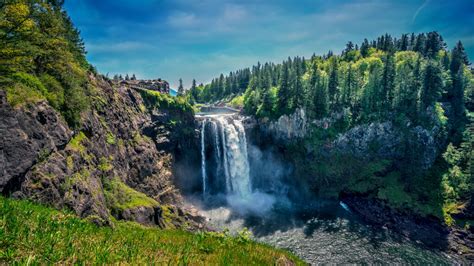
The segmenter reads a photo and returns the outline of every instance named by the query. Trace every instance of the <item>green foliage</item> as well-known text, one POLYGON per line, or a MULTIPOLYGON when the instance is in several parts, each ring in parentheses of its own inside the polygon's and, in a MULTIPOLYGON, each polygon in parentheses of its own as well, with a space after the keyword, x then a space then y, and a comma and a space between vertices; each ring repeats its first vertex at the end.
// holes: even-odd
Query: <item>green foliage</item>
POLYGON ((181 111, 193 114, 194 110, 192 106, 187 102, 185 97, 173 97, 169 95, 154 91, 148 90, 141 90, 139 91, 146 105, 151 108, 160 108, 172 110, 181 111))
MULTIPOLYGON (((267 63, 230 73, 228 76, 221 75, 210 83, 194 90, 195 99, 202 102, 214 102, 227 99, 230 95, 243 95, 243 105, 245 114, 276 119, 282 115, 291 113, 297 108, 305 108, 309 117, 319 119, 348 108, 351 114, 352 125, 390 119, 394 121, 402 117, 413 123, 423 125, 430 119, 429 110, 441 100, 449 100, 455 110, 447 122, 453 132, 460 136, 458 128, 462 128, 462 122, 465 117, 463 93, 470 87, 470 72, 466 71, 467 57, 461 43, 457 44, 451 55, 454 59, 450 59, 443 40, 437 32, 431 32, 427 34, 412 35, 404 34, 398 40, 387 34, 372 42, 364 40, 360 50, 350 41, 341 55, 335 55, 331 52, 322 56, 314 56, 308 60, 299 57, 289 58, 280 64, 267 63), (278 88, 276 95, 269 93, 269 88, 278 88)), ((439 107, 436 107, 439 115, 439 107)))
POLYGON ((87 72, 90 68, 85 58, 84 44, 79 36, 79 31, 75 29, 71 21, 60 5, 57 5, 50 1, 30 0, 32 1, 15 1, 0 6, 0 57, 0 88, 7 91, 9 102, 16 107, 35 102, 41 99, 45 99, 64 116, 69 125, 75 127, 79 125, 80 115, 88 106, 87 95, 87 72))
POLYGON ((16 84, 6 87, 7 96, 7 100, 11 106, 16 107, 22 106, 26 104, 32 103, 36 103, 40 101, 45 99, 43 95, 39 92, 28 87, 22 84, 16 84))
POLYGON ((466 130, 465 135, 465 142, 461 143, 460 147, 455 147, 451 142, 448 146, 443 155, 443 157, 449 166, 445 173, 443 174, 442 181, 443 194, 445 201, 449 203, 468 200, 471 196, 471 193, 474 188, 474 181, 472 175, 472 162, 473 158, 472 143, 474 143, 472 133, 466 130))
POLYGON ((384 179, 379 176, 378 177, 378 173, 384 172, 390 164, 391 162, 387 160, 382 160, 378 161, 374 161, 367 164, 363 167, 361 167, 360 171, 356 172, 349 182, 347 189, 354 192, 362 194, 366 194, 372 192, 377 191, 377 188, 381 186, 381 183, 384 179))
POLYGON ((403 184, 400 180, 400 175, 395 172, 391 172, 388 176, 384 177, 382 187, 378 191, 378 195, 377 193, 378 198, 385 200, 393 207, 401 208, 408 207, 407 205, 411 204, 414 200, 406 190, 403 184))
POLYGON ((72 150, 77 151, 83 153, 85 152, 85 148, 83 145, 83 141, 86 140, 87 140, 87 136, 81 131, 71 139, 68 145, 72 150))
POLYGON ((61 110, 65 103, 65 100, 64 89, 59 81, 58 81, 53 77, 47 74, 43 74, 40 78, 41 82, 45 85, 43 86, 47 88, 48 92, 46 95, 46 97, 51 106, 57 110, 61 110))
POLYGON ((27 87, 40 93, 43 95, 47 95, 47 91, 45 87, 40 80, 36 77, 26 73, 16 72, 18 73, 14 73, 11 77, 13 81, 24 85, 27 87))
POLYGON ((280 261, 304 266, 304 262, 288 252, 275 249, 267 245, 256 243, 240 237, 235 238, 225 233, 211 232, 201 232, 193 233, 177 230, 161 230, 157 228, 149 228, 130 222, 114 222, 114 227, 99 227, 89 221, 80 219, 68 212, 61 212, 25 201, 18 201, 4 198, 0 196, 0 263, 11 264, 146 264, 152 261, 158 264, 202 264, 211 265, 235 263, 247 264, 273 265, 280 261))
POLYGON ((107 172, 113 169, 113 164, 112 166, 111 162, 113 159, 113 157, 108 158, 104 157, 101 157, 100 160, 100 164, 99 162, 98 168, 100 171, 107 172))
POLYGON ((258 107, 256 112, 256 116, 259 117, 267 117, 271 118, 274 116, 278 89, 275 86, 274 88, 266 89, 263 94, 263 97, 262 102, 258 107))
POLYGON ((116 138, 113 134, 109 132, 108 134, 107 132, 106 139, 107 144, 111 145, 115 145, 117 143, 116 138))
POLYGON ((236 108, 243 108, 244 104, 244 96, 242 95, 238 96, 237 96, 232 99, 229 104, 230 104, 231 107, 236 108))
POLYGON ((142 193, 135 190, 131 188, 116 178, 115 178, 107 182, 104 182, 105 195, 108 206, 114 211, 121 211, 141 206, 150 207, 154 207, 159 205, 158 202, 142 193))

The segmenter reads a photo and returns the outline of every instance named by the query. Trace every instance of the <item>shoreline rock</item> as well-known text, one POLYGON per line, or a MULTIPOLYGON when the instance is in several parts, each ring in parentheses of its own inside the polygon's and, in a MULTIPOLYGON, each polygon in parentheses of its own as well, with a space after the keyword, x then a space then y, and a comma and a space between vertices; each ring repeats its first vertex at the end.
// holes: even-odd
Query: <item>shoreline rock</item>
POLYGON ((380 200, 352 194, 342 193, 340 199, 355 213, 366 222, 370 224, 391 230, 395 232, 427 247, 439 250, 463 259, 470 263, 474 263, 474 232, 455 227, 449 227, 443 224, 436 217, 422 217, 406 211, 396 210, 387 206, 380 200))

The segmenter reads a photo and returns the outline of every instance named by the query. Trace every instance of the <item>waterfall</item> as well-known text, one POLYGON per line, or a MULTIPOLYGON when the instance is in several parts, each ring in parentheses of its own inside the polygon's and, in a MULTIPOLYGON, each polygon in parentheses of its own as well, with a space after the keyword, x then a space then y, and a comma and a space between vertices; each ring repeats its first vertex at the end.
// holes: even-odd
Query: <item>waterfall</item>
POLYGON ((207 191, 206 187, 207 181, 206 169, 205 142, 205 128, 207 119, 203 123, 201 131, 201 155, 202 159, 201 162, 202 174, 203 194, 205 196, 207 191))
POLYGON ((224 193, 228 195, 234 195, 243 198, 247 198, 252 192, 251 186, 246 137, 244 127, 241 119, 230 116, 222 115, 220 116, 210 116, 203 121, 201 129, 201 144, 202 166, 203 188, 203 193, 224 193), (206 147, 212 146, 210 149, 214 155, 213 157, 215 169, 208 169, 211 165, 207 163, 206 147), (205 138, 210 135, 213 137, 207 143, 205 138))

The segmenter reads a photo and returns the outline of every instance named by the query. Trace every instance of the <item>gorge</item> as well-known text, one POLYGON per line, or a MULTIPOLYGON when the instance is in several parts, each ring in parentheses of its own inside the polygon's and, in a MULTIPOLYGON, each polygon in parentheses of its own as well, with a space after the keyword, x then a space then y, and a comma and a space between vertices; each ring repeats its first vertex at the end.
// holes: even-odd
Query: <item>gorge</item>
MULTIPOLYGON (((273 156, 262 156, 260 148, 249 143, 255 144, 255 140, 248 139, 256 129, 249 122, 250 118, 237 114, 207 114, 197 114, 200 130, 202 162, 202 188, 197 198, 201 197, 202 202, 198 204, 201 213, 208 219, 208 223, 221 230, 225 229, 237 233, 247 228, 252 232, 256 240, 275 245, 279 247, 289 249, 310 263, 362 263, 445 264, 463 260, 435 250, 427 249, 422 242, 415 243, 409 238, 384 227, 368 223, 362 219, 343 202, 335 198, 312 197, 304 199, 290 196, 289 190, 298 195, 303 192, 286 180, 291 172, 277 173, 279 167, 274 166, 280 162, 273 156), (266 164, 270 164, 275 173, 269 173, 270 178, 263 178, 259 174, 266 164), (254 150, 249 156, 248 149, 254 150)), ((289 120, 300 120, 302 115, 294 115, 289 120)), ((194 204, 200 200, 191 197, 194 204)))

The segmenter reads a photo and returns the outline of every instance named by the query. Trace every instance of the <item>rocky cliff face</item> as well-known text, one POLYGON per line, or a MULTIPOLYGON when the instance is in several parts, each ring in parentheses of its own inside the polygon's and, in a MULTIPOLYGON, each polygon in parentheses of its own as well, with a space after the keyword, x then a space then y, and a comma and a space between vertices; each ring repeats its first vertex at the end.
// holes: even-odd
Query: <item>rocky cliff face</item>
POLYGON ((125 87, 117 89, 111 87, 109 83, 92 75, 89 80, 93 88, 90 98, 92 107, 82 117, 82 124, 79 130, 74 131, 69 128, 59 114, 45 102, 16 109, 11 107, 6 100, 5 93, 0 91, 0 192, 20 198, 27 198, 59 208, 70 208, 82 217, 88 217, 101 225, 111 223, 111 216, 121 219, 132 220, 147 224, 155 224, 165 227, 199 226, 200 219, 191 215, 181 208, 181 196, 174 183, 179 174, 175 170, 174 165, 184 158, 186 148, 192 155, 194 134, 194 120, 192 112, 161 108, 146 102, 139 92, 125 87))
POLYGON ((373 123, 357 126, 338 136, 333 145, 337 152, 342 153, 349 153, 363 159, 374 159, 372 158, 399 160, 404 158, 408 148, 412 149, 417 148, 418 154, 417 153, 418 160, 415 162, 420 168, 425 170, 431 167, 439 153, 441 147, 441 143, 445 141, 442 135, 440 127, 434 127, 430 130, 424 128, 420 126, 412 127, 408 127, 404 130, 396 127, 390 122, 383 122, 379 123, 373 123))
MULTIPOLYGON (((446 137, 440 124, 433 119, 434 123, 430 128, 426 128, 419 126, 412 126, 408 123, 404 126, 396 126, 392 123, 388 121, 376 122, 358 125, 340 133, 334 139, 328 138, 325 141, 325 145, 320 147, 327 154, 335 153, 351 155, 361 159, 368 160, 376 158, 398 160, 406 156, 406 151, 412 149, 417 149, 417 160, 412 162, 417 164, 422 169, 427 169, 431 167, 439 153, 446 137)), ((293 114, 281 116, 278 120, 274 121, 264 120, 258 122, 253 119, 248 119, 246 125, 249 130, 254 131, 253 135, 262 140, 265 139, 282 146, 307 138, 311 138, 313 133, 317 130, 324 132, 328 131, 344 118, 347 115, 343 112, 333 114, 329 117, 317 120, 308 119, 303 109, 297 109, 293 114)), ((304 146, 309 155, 314 152, 314 147, 304 146)))
POLYGON ((304 109, 297 109, 293 114, 281 116, 277 121, 271 121, 265 120, 260 123, 261 127, 260 128, 263 134, 273 136, 271 137, 279 141, 290 141, 296 139, 305 137, 308 133, 308 120, 304 109))

